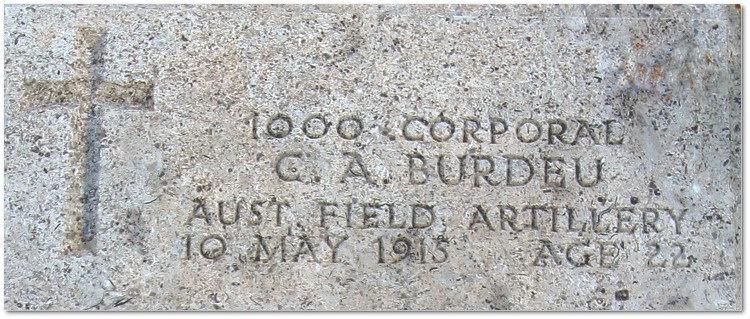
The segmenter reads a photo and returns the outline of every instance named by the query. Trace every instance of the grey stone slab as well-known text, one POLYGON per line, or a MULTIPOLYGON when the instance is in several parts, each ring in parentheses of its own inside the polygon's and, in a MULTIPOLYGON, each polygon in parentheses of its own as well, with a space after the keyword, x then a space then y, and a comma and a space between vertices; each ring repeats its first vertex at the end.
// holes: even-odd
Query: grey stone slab
POLYGON ((742 310, 741 103, 741 16, 735 5, 168 5, 110 5, 88 6, 6 5, 5 10, 5 107, 4 306, 11 310, 742 310))

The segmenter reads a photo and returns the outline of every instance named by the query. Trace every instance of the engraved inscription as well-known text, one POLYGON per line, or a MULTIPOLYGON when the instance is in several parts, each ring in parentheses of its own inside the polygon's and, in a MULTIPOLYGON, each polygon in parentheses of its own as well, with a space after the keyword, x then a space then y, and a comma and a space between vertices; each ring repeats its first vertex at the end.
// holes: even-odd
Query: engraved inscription
POLYGON ((741 5, 491 5, 403 5, 69 6, 6 5, 5 136, 6 309, 15 310, 347 310, 742 310, 741 95, 741 5))
MULTIPOLYGON (((637 234, 682 236, 686 210, 640 202, 639 197, 631 196, 628 201, 584 203, 554 201, 474 203, 469 199, 457 208, 448 202, 432 201, 402 202, 360 198, 345 200, 320 199, 309 201, 292 199, 232 197, 222 199, 201 197, 193 198, 185 225, 192 230, 221 225, 229 234, 185 234, 186 260, 198 256, 212 261, 230 255, 244 263, 345 263, 352 258, 370 258, 378 264, 416 263, 435 264, 443 263, 453 256, 451 240, 443 235, 448 230, 463 232, 475 238, 492 234, 515 234, 533 232, 539 239, 528 247, 528 265, 539 267, 582 267, 615 268, 631 255, 628 239, 637 234), (342 245, 363 245, 362 236, 369 238, 369 256, 353 256, 341 250, 342 245), (292 222, 289 217, 312 213, 314 222, 292 222), (227 239, 244 227, 252 227, 238 241, 227 239), (460 226, 455 222, 456 212, 467 212, 460 226), (453 214, 454 222, 446 225, 445 214, 453 214)), ((405 115, 399 123, 379 123, 359 114, 332 115, 320 113, 300 114, 253 112, 245 123, 251 126, 248 136, 257 143, 291 138, 304 141, 337 140, 356 145, 369 128, 391 125, 398 130, 376 135, 384 137, 383 144, 396 143, 400 138, 406 143, 444 143, 488 145, 484 150, 459 153, 427 151, 401 145, 391 150, 399 165, 390 168, 392 178, 379 180, 374 172, 377 166, 362 150, 332 150, 323 154, 300 149, 290 149, 271 155, 269 171, 280 183, 311 185, 335 183, 365 187, 383 187, 387 185, 413 190, 434 187, 448 187, 479 190, 540 188, 545 192, 555 190, 589 192, 617 177, 608 172, 609 163, 597 149, 624 147, 629 139, 626 126, 613 119, 592 120, 530 117, 509 118, 496 116, 462 118, 441 113, 434 117, 405 115), (571 147, 587 151, 576 155, 546 151, 571 147), (500 145, 517 145, 522 150, 507 151, 500 145), (320 162, 332 163, 322 169, 320 162)), ((684 244, 676 242, 648 242, 648 253, 642 256, 650 267, 690 267, 691 260, 684 244)))

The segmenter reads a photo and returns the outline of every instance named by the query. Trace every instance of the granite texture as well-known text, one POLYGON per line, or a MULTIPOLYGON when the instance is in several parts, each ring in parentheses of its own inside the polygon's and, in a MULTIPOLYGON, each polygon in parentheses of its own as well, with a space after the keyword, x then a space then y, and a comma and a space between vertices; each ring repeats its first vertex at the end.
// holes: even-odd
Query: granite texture
POLYGON ((741 103, 741 13, 735 5, 323 5, 169 5, 5 5, 4 308, 12 310, 742 310, 741 103))

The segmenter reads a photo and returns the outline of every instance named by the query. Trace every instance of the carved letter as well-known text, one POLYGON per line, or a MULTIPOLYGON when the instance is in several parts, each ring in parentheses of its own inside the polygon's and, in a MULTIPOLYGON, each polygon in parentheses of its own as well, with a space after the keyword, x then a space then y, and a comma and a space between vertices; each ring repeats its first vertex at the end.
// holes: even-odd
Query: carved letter
POLYGON ((200 198, 195 198, 193 201, 195 205, 194 206, 191 212, 188 220, 186 224, 191 225, 193 219, 197 218, 204 219, 208 225, 211 225, 211 221, 208 216, 209 215, 206 209, 205 199, 200 198), (200 211, 200 216, 199 214, 200 211))
POLYGON ((300 170, 297 162, 301 161, 302 153, 290 153, 281 156, 276 163, 275 167, 275 171, 278 177, 283 181, 301 181, 300 170))
POLYGON ((415 117, 407 119, 402 129, 402 132, 406 140, 411 141, 422 141, 424 137, 423 138, 423 133, 416 134, 416 128, 413 130, 409 129, 414 125, 411 124, 417 122, 426 127, 428 124, 428 122, 422 118, 415 117))
POLYGON ((540 124, 536 121, 532 119, 524 119, 518 122, 516 129, 516 133, 517 137, 521 142, 526 143, 532 143, 538 140, 541 136, 542 132, 540 124), (528 128, 525 130, 521 129, 525 126, 527 127, 531 126, 534 129, 528 128))
POLYGON ((599 145, 600 143, 597 135, 593 128, 585 121, 581 120, 577 120, 580 124, 579 129, 578 129, 574 139, 571 144, 573 145, 577 145, 582 135, 584 132, 586 136, 587 134, 595 145, 599 145))
POLYGON ((565 164, 564 159, 559 157, 544 157, 545 167, 544 166, 545 174, 544 179, 545 187, 565 187, 565 177, 563 174, 562 167, 563 166, 559 164, 565 164), (557 175, 558 179, 551 180, 551 174, 557 175))
POLYGON ((364 178, 367 183, 373 184, 369 176, 369 174, 365 168, 361 157, 359 154, 351 152, 345 152, 344 155, 351 157, 349 164, 344 176, 342 177, 341 182, 345 182, 347 178, 354 178, 358 177, 360 178, 364 178))
POLYGON ((601 180, 602 175, 603 159, 596 159, 596 175, 594 179, 590 181, 585 181, 581 172, 582 171, 580 163, 580 158, 575 159, 576 165, 576 178, 578 183, 583 187, 592 187, 598 184, 601 180))
POLYGON ((444 184, 449 185, 456 185, 460 183, 464 179, 465 175, 465 163, 466 155, 458 157, 459 161, 458 165, 459 171, 456 178, 452 182, 445 176, 449 175, 445 172, 447 171, 445 161, 445 155, 440 155, 438 159, 438 174, 440 179, 444 184))
POLYGON ((408 155, 407 156, 409 159, 409 178, 410 184, 414 184, 419 185, 427 183, 428 175, 425 169, 425 159, 422 155, 418 154, 408 155), (417 161, 419 161, 419 165, 417 167, 417 161), (419 175, 415 173, 420 173, 419 175))
POLYGON ((344 241, 348 239, 348 235, 344 235, 338 242, 335 242, 331 240, 331 236, 327 235, 325 240, 326 244, 330 247, 331 251, 331 262, 333 263, 337 263, 336 259, 337 255, 337 251, 339 247, 344 241))
POLYGON ((508 128, 507 123, 504 119, 492 117, 490 121, 491 121, 490 126, 491 141, 492 145, 497 143, 497 136, 502 134, 506 132, 508 128))
POLYGON ((472 219, 469 225, 469 229, 473 229, 475 224, 485 224, 488 228, 489 230, 494 231, 494 229, 490 221, 487 216, 487 211, 480 205, 475 205, 476 209, 472 215, 472 219))
POLYGON ((675 233, 677 234, 681 234, 681 223, 683 219, 687 212, 688 211, 683 209, 681 213, 677 213, 672 210, 669 210, 669 214, 673 221, 675 226, 675 233))
POLYGON ((481 130, 481 126, 480 122, 474 119, 467 119, 464 121, 463 142, 466 143, 470 142, 469 136, 478 142, 481 143, 483 142, 477 135, 477 130, 481 130))
POLYGON ((325 227, 325 217, 327 216, 334 217, 335 213, 334 212, 327 209, 332 207, 336 208, 339 206, 335 203, 332 203, 323 201, 319 201, 318 203, 320 208, 320 227, 325 227))
POLYGON ((623 144, 624 138, 624 132, 620 124, 613 120, 608 120, 603 123, 606 127, 605 132, 605 140, 607 144, 612 145, 619 145, 623 144), (615 137, 615 133, 613 128, 620 127, 621 132, 619 137, 615 137))
POLYGON ((488 176, 495 171, 495 165, 494 161, 490 156, 484 155, 474 155, 474 187, 480 187, 482 178, 491 186, 496 186, 500 184, 500 181, 494 181, 488 176), (481 162, 487 163, 489 165, 489 169, 486 170, 482 169, 481 162))
POLYGON ((431 226, 434 221, 434 205, 412 204, 412 228, 417 229, 422 229, 431 226), (428 213, 427 215, 421 214, 428 217, 426 221, 418 222, 418 210, 424 211, 428 213))
POLYGON ((509 186, 521 186, 526 185, 530 181, 534 174, 533 166, 529 160, 522 156, 510 155, 506 155, 503 157, 507 159, 506 170, 507 168, 507 179, 506 184, 509 186), (528 168, 529 174, 524 178, 519 180, 512 178, 514 177, 512 168, 514 163, 524 164, 528 168))
POLYGON ((566 123, 563 121, 558 119, 548 120, 548 144, 554 144, 554 140, 556 139, 562 143, 567 144, 563 139, 563 135, 567 128, 566 123))
POLYGON ((448 140, 452 138, 455 131, 455 126, 453 122, 446 118, 441 114, 437 120, 430 127, 430 135, 432 139, 438 142, 443 142, 448 140), (447 125, 448 130, 447 135, 441 134, 437 129, 438 125, 442 123, 447 125))

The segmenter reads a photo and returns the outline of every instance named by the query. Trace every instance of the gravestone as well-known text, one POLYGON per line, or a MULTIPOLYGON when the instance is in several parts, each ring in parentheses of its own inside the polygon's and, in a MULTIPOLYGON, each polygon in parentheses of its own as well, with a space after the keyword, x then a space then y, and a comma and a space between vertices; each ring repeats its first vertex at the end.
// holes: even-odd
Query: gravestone
POLYGON ((4 306, 11 310, 741 310, 741 8, 733 5, 287 5, 103 5, 99 6, 9 5, 5 7, 5 86, 4 306))

